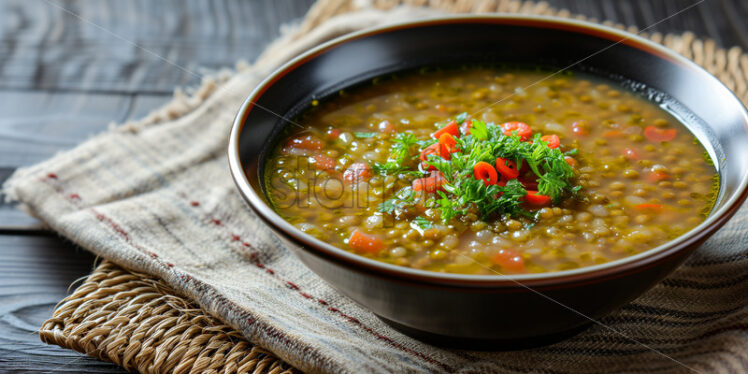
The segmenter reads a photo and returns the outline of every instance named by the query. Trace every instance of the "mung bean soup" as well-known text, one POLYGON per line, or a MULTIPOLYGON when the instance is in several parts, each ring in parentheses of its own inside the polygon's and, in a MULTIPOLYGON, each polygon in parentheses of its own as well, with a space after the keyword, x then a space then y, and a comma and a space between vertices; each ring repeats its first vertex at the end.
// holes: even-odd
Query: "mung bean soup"
POLYGON ((541 72, 473 68, 457 70, 432 70, 378 80, 313 105, 295 120, 304 128, 292 127, 268 157, 265 182, 268 196, 277 212, 301 231, 353 253, 392 264, 433 271, 474 274, 510 274, 552 272, 604 263, 648 250, 679 236, 703 221, 712 208, 719 181, 705 149, 684 126, 662 108, 610 82, 577 73, 545 79, 541 72))

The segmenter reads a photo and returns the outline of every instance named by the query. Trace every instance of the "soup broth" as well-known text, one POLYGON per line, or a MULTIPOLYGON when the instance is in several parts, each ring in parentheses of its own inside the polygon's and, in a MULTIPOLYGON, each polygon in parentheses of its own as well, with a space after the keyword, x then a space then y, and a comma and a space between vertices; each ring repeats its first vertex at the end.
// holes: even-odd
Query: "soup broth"
POLYGON ((552 272, 605 263, 651 249, 679 236, 703 221, 712 208, 718 180, 707 153, 690 132, 665 110, 607 81, 579 74, 550 77, 538 72, 475 68, 458 70, 436 70, 377 80, 313 105, 295 120, 302 128, 292 126, 270 155, 265 168, 267 194, 277 212, 301 231, 353 253, 392 264, 433 271, 475 274, 508 274, 552 272))

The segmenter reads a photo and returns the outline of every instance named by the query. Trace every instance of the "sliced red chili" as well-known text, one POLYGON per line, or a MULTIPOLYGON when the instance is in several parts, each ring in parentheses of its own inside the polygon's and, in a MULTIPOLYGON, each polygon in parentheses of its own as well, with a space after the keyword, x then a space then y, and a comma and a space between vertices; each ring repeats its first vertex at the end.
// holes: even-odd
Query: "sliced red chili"
POLYGON ((501 125, 504 135, 509 136, 515 134, 520 137, 520 140, 525 141, 529 140, 532 134, 531 128, 526 124, 522 122, 507 122, 501 125))
POLYGON ((527 190, 527 194, 525 195, 524 200, 527 204, 533 207, 543 207, 551 205, 551 198, 548 196, 539 194, 537 191, 527 190))
MULTIPOLYGON (((505 187, 507 183, 509 180, 505 177, 503 175, 499 175, 499 179, 497 183, 495 184, 501 187, 505 187)), ((499 192, 499 195, 503 194, 503 192, 499 192)))
POLYGON ((435 166, 426 164, 429 155, 433 155, 440 156, 440 147, 438 143, 435 143, 423 149, 420 154, 419 159, 421 160, 423 167, 427 170, 435 170, 435 166))
POLYGON ((443 133, 439 138, 438 145, 439 143, 439 154, 445 159, 450 160, 451 158, 450 154, 456 151, 457 142, 451 134, 447 133, 443 133))
POLYGON ((505 159, 500 157, 496 159, 496 170, 504 177, 508 180, 515 179, 519 176, 519 170, 518 170, 515 162, 511 160, 505 159))
POLYGON ((530 180, 524 179, 518 179, 526 190, 536 190, 539 186, 538 182, 530 180))
POLYGON ((482 180, 486 186, 496 184, 498 181, 498 176, 497 172, 491 164, 481 161, 476 163, 474 167, 474 177, 478 180, 482 180))
POLYGON ((526 160, 523 159, 520 165, 518 165, 518 169, 521 175, 523 173, 531 172, 531 171, 528 164, 527 164, 526 160))
POLYGON ((451 121, 451 122, 435 132, 430 135, 435 139, 439 139, 440 136, 445 133, 451 134, 451 135, 456 137, 459 136, 459 129, 456 121, 451 121))
POLYGON ((558 148, 560 145, 560 140, 558 136, 554 134, 552 135, 545 135, 541 137, 541 140, 547 143, 548 147, 552 149, 558 148))

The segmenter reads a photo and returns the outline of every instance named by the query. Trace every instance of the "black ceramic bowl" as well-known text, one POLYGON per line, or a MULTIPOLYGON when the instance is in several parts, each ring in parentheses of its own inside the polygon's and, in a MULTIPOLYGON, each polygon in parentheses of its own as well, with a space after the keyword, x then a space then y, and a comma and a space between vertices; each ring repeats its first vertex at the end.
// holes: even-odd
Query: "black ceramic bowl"
POLYGON ((471 343, 503 343, 510 348, 552 340, 568 335, 643 293, 684 261, 686 257, 730 218, 746 197, 748 174, 748 114, 737 98, 715 78, 686 59, 654 43, 618 30, 584 22, 542 17, 482 16, 446 18, 394 25, 355 33, 332 41, 310 51, 281 67, 255 89, 240 109, 231 131, 229 150, 230 168, 238 188, 250 207, 308 267, 340 291, 402 331, 421 338, 457 345, 471 343), (446 274, 395 266, 361 257, 304 234, 275 213, 268 204, 262 180, 265 158, 286 123, 271 112, 293 117, 311 101, 380 75, 419 67, 475 61, 567 67, 617 79, 638 90, 662 102, 698 137, 716 162, 722 185, 714 210, 704 222, 677 239, 643 253, 601 265, 554 273, 507 276, 446 274))

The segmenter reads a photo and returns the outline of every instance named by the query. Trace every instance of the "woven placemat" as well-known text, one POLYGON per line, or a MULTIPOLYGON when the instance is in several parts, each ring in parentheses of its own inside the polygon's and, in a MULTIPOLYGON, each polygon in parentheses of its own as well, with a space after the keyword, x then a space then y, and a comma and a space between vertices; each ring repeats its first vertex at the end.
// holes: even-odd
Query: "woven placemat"
MULTIPOLYGON (((128 370, 144 373, 193 373, 197 372, 218 373, 286 373, 296 371, 269 352, 248 342, 241 333, 212 316, 206 314, 192 302, 178 295, 161 281, 150 276, 126 270, 109 261, 103 261, 74 292, 59 303, 50 319, 43 324, 39 331, 42 341, 78 351, 117 364, 128 370)), ((664 45, 693 60, 725 83, 744 103, 748 103, 748 56, 738 46, 728 50, 718 48, 713 40, 697 39, 693 33, 687 32, 680 35, 664 35, 656 33, 644 36, 664 45)), ((554 9, 544 2, 538 3, 503 0, 453 0, 443 1, 411 0, 374 0, 372 5, 383 10, 400 5, 426 6, 452 13, 495 12, 550 15, 595 21, 568 11, 554 9)), ((300 36, 331 17, 355 10, 356 0, 321 0, 312 7, 302 23, 295 31, 300 36)), ((606 25, 637 32, 637 28, 601 22, 606 25)))
POLYGON ((174 294, 174 290, 149 275, 125 270, 111 262, 103 261, 74 292, 62 301, 56 308, 52 318, 44 322, 39 332, 42 341, 88 354, 99 359, 110 361, 130 371, 145 373, 292 373, 297 371, 270 353, 248 342, 241 333, 212 316, 206 314, 193 303, 174 294))

